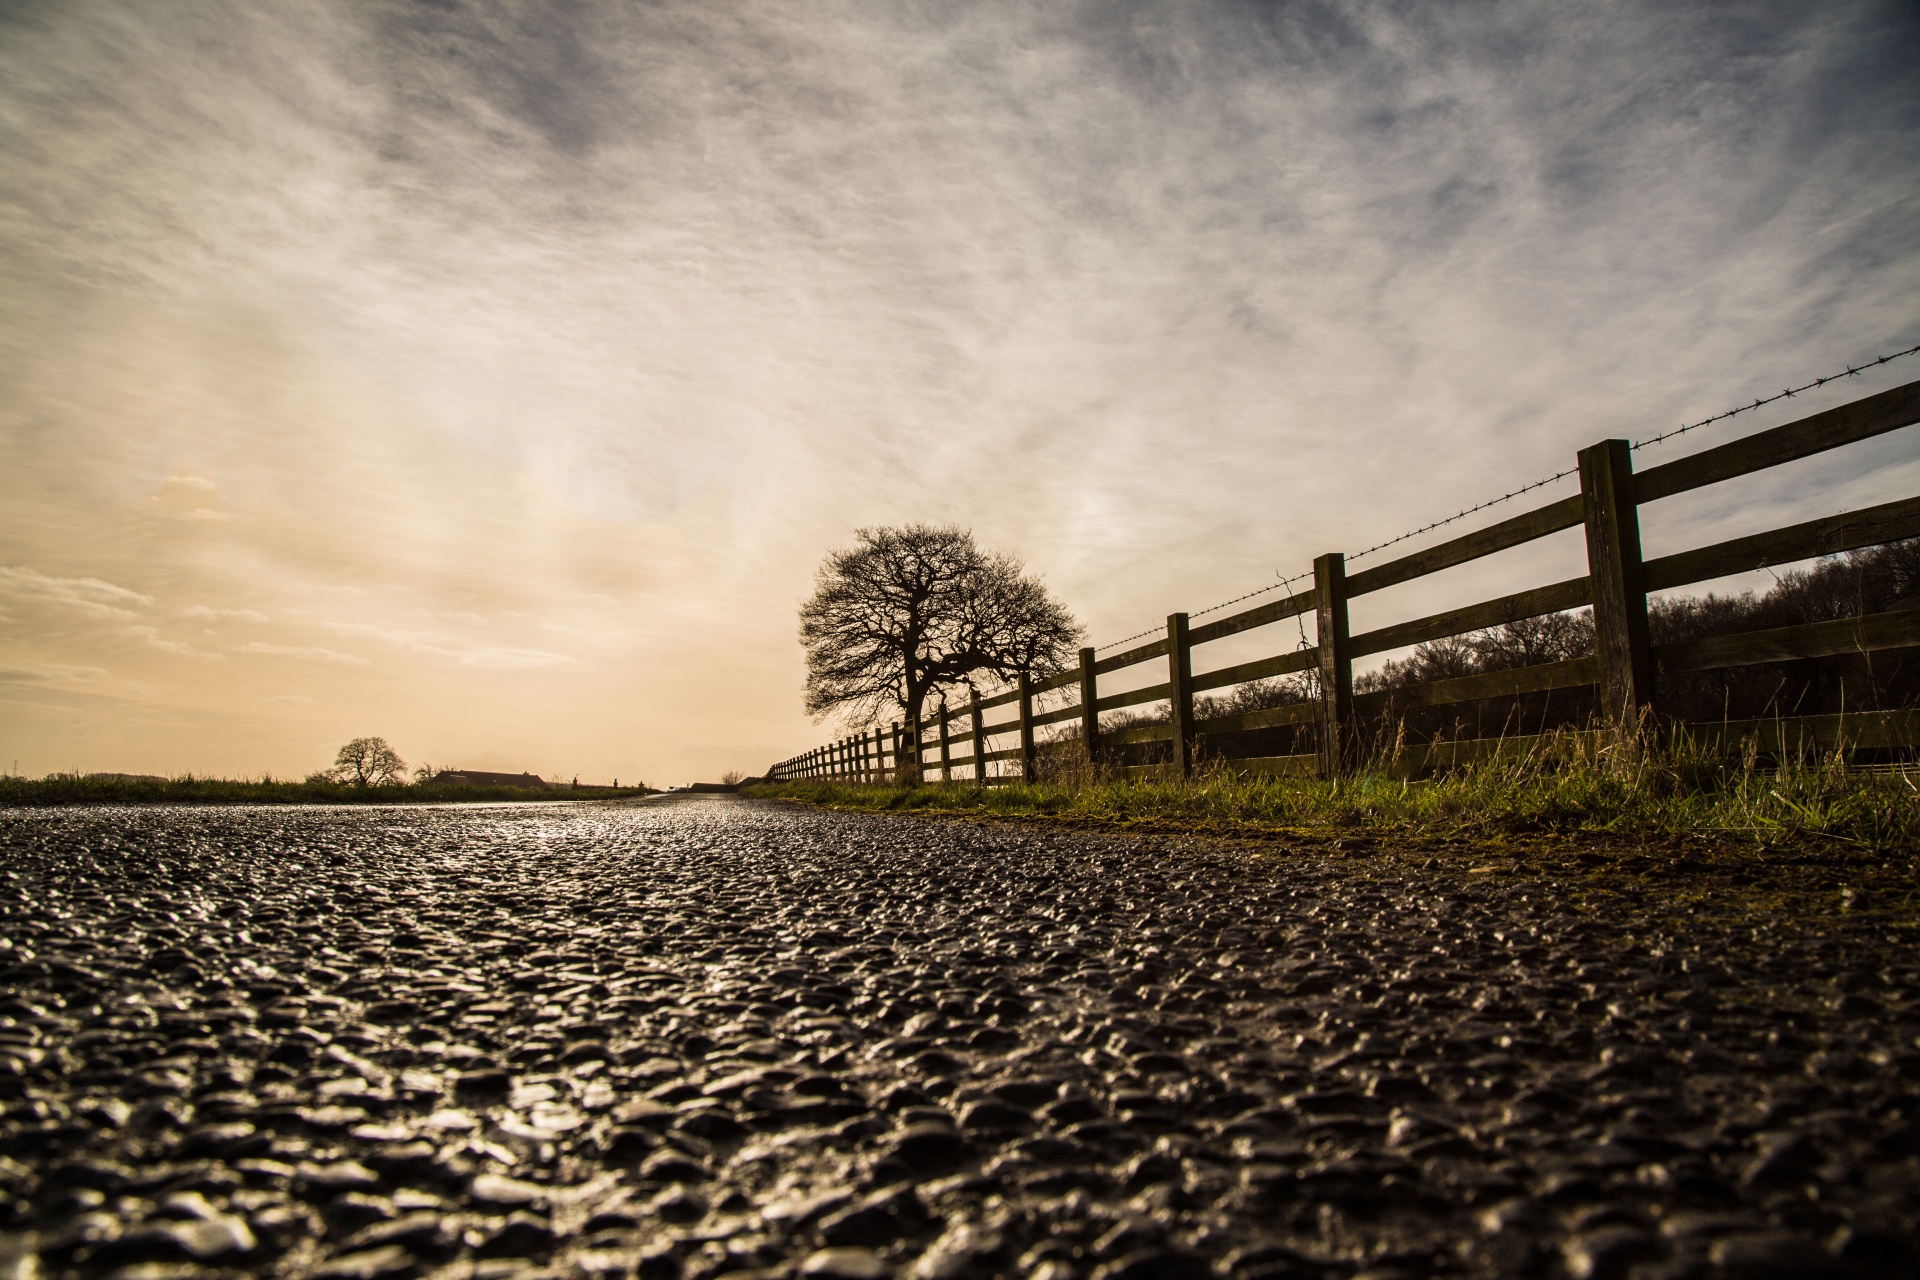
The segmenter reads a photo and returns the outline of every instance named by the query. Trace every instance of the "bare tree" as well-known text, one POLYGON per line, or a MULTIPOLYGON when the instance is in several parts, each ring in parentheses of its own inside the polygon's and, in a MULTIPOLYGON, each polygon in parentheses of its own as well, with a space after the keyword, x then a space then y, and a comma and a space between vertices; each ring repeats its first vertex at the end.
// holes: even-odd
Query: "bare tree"
POLYGON ((331 773, 336 780, 360 786, 399 785, 405 782, 406 764, 382 737, 364 737, 354 739, 338 750, 331 773))
POLYGON ((914 524, 901 528, 859 529, 853 548, 832 552, 818 569, 814 593, 800 610, 800 635, 807 657, 806 710, 817 717, 837 710, 875 717, 896 707, 917 723, 929 693, 985 673, 1006 679, 1058 670, 1070 659, 1082 628, 1013 557, 981 551, 968 530, 914 524))

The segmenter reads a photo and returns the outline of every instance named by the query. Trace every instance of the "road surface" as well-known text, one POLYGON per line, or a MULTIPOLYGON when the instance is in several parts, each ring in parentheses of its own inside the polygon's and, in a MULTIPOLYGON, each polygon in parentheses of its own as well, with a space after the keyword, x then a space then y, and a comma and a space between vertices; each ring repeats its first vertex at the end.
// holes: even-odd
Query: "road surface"
POLYGON ((824 813, 723 795, 613 804, 360 808, 21 810, 0 813, 0 1274, 159 1277, 208 1274, 358 1277, 554 1275, 1078 1278, 1540 1276, 1909 1276, 1920 1270, 1920 970, 1911 934, 1870 916, 1796 925, 1752 907, 1694 908, 1581 897, 1542 878, 1476 874, 1361 848, 1297 850, 970 822, 824 813))

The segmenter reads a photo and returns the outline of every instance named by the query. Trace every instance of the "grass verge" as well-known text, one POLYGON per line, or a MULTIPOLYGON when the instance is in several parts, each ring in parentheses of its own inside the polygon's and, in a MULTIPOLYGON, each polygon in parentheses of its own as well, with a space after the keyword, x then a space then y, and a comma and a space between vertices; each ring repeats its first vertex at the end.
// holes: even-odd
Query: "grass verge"
POLYGON ((810 781, 752 787, 748 793, 840 808, 1041 818, 1137 829, 1290 834, 1355 832, 1416 837, 1499 837, 1580 833, 1647 838, 1683 836, 1762 847, 1811 841, 1842 844, 1872 854, 1909 855, 1920 850, 1920 766, 1894 771, 1855 769, 1840 755, 1777 767, 1721 759, 1684 745, 1636 753, 1631 761, 1570 751, 1494 760, 1418 781, 1372 771, 1341 779, 1244 777, 1217 762, 1185 780, 1082 771, 1051 780, 981 789, 969 783, 859 785, 836 781, 810 781))
POLYGON ((1090 774, 984 789, 965 783, 866 786, 818 781, 752 786, 745 794, 837 809, 951 816, 1224 840, 1261 857, 1311 854, 1344 860, 1352 874, 1398 884, 1406 880, 1521 881, 1569 910, 1581 911, 1608 901, 1675 918, 1740 912, 1759 926, 1848 921, 1920 942, 1920 767, 1904 773, 1852 769, 1840 757, 1777 769, 1709 760, 1687 750, 1645 754, 1631 764, 1577 757, 1490 762, 1418 782, 1376 773, 1338 780, 1239 777, 1217 764, 1188 781, 1090 774))
POLYGON ((544 802, 635 797, 649 793, 641 789, 595 787, 543 789, 462 786, 406 785, 365 787, 339 783, 264 779, 260 780, 213 779, 188 777, 151 780, 89 777, 82 775, 54 775, 39 779, 0 777, 0 808, 84 804, 326 804, 341 805, 500 802, 544 802))

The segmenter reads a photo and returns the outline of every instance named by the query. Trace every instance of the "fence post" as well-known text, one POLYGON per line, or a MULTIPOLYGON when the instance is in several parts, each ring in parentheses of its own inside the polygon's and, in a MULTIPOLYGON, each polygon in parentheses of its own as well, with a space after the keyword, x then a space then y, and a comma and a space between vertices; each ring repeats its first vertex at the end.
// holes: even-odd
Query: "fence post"
POLYGON ((975 766, 975 781, 983 789, 987 783, 985 752, 985 737, 980 699, 977 689, 972 689, 970 695, 971 735, 975 766))
POLYGON ((1084 647, 1080 652, 1081 728, 1083 743, 1090 767, 1098 762, 1099 742, 1099 728, 1097 702, 1096 650, 1084 647))
POLYGON ((1578 463, 1585 508, 1585 532, 1591 581, 1602 716, 1622 735, 1637 732, 1642 711, 1654 702, 1655 665, 1652 655, 1630 445, 1626 440, 1607 440, 1578 452, 1578 463))
POLYGON ((1352 662, 1349 639, 1348 605, 1343 553, 1329 553, 1314 560, 1318 654, 1318 682, 1321 690, 1323 729, 1321 748, 1322 770, 1326 776, 1336 776, 1348 765, 1353 749, 1352 662))
POLYGON ((1018 730, 1022 781, 1030 784, 1036 780, 1036 753, 1033 720, 1033 702, 1030 677, 1024 670, 1017 677, 1018 730))
POLYGON ((943 695, 938 707, 938 745, 942 783, 950 781, 951 764, 950 739, 947 705, 943 695))
POLYGON ((1178 777, 1184 778, 1191 775, 1193 764, 1193 698, 1188 618, 1187 613, 1173 613, 1167 618, 1170 719, 1172 734, 1172 763, 1178 777))

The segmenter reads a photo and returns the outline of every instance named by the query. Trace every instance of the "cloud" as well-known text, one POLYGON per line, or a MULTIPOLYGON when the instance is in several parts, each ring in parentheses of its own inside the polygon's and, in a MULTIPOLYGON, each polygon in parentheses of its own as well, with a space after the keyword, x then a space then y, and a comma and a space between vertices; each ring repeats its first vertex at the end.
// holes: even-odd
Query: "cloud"
POLYGON ((271 620, 267 615, 256 610, 240 608, 216 608, 203 605, 195 605, 182 609, 180 617, 209 620, 220 620, 229 619, 257 623, 265 623, 271 620))
POLYGON ((249 642, 234 649, 234 653, 246 655, 261 655, 287 657, 305 661, 338 664, 367 665, 369 659, 317 646, 294 646, 255 642, 249 642))
POLYGON ((197 648, 190 644, 162 636, 155 626, 144 624, 133 624, 125 628, 126 633, 138 639, 147 647, 167 654, 207 661, 226 661, 225 654, 197 648))
POLYGON ((333 623, 328 626, 337 635, 362 637, 379 641, 399 650, 451 659, 464 666, 503 669, 534 669, 558 665, 575 665, 579 660, 567 655, 537 649, 491 646, 472 646, 444 633, 352 623, 333 623))
POLYGON ((66 688, 98 686, 108 679, 110 673, 104 668, 66 664, 46 663, 27 668, 0 666, 0 683, 66 688))
POLYGON ((230 522, 235 518, 232 513, 221 508, 217 484, 207 477, 189 472, 175 471, 166 476, 151 496, 135 508, 137 514, 153 518, 201 524, 230 522))
POLYGON ((150 607, 154 602, 153 597, 92 577, 51 577, 30 568, 0 566, 0 597, 51 605, 102 618, 132 618, 136 610, 150 607))

